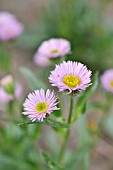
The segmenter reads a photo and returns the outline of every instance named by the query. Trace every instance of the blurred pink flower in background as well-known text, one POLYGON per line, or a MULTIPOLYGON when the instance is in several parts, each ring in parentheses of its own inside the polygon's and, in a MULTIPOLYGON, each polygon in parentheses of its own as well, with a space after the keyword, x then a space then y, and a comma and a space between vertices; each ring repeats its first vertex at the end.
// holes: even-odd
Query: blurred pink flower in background
POLYGON ((104 89, 112 93, 113 93, 113 69, 109 69, 107 70, 103 73, 103 74, 100 79, 102 85, 104 89))
POLYGON ((38 49, 38 53, 42 55, 47 57, 48 58, 55 58, 63 56, 70 53, 71 48, 70 43, 69 41, 62 38, 54 38, 50 39, 46 41, 43 42, 38 49))
POLYGON ((70 53, 71 48, 70 43, 69 41, 61 38, 53 38, 51 39, 50 39, 46 41, 42 42, 42 43, 39 47, 37 51, 34 56, 34 59, 33 59, 35 63, 36 64, 43 67, 46 67, 50 65, 50 59, 55 58, 62 57, 70 53))
POLYGON ((70 43, 70 42, 62 38, 52 38, 52 39, 45 41, 41 44, 34 56, 34 63, 42 67, 45 67, 50 66, 51 62, 50 64, 50 59, 64 56, 70 53, 71 48, 70 43))
MULTIPOLYGON (((5 88, 0 87, 0 103, 8 103, 12 101, 13 101, 14 98, 13 95, 7 93, 4 89, 5 88)), ((15 92, 15 96, 18 100, 19 99, 22 97, 23 89, 21 85, 20 84, 16 84, 15 92)))
POLYGON ((13 76, 9 74, 9 75, 6 76, 1 79, 0 82, 1 86, 4 87, 13 82, 14 81, 13 76))
POLYGON ((6 92, 1 86, 0 89, 0 103, 8 103, 13 100, 13 96, 10 94, 6 93, 6 92))
POLYGON ((8 75, 4 77, 0 80, 0 102, 3 103, 7 103, 13 100, 15 96, 18 100, 19 99, 22 97, 23 89, 22 85, 15 81, 12 75, 8 75))
POLYGON ((11 14, 8 12, 0 12, 0 40, 3 41, 8 41, 16 38, 22 34, 24 27, 17 19, 15 15, 11 14))

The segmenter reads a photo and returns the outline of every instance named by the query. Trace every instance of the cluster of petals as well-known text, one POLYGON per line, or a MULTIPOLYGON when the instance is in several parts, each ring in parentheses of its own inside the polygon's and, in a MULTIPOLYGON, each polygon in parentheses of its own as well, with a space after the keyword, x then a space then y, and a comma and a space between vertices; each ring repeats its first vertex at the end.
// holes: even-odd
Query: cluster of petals
POLYGON ((70 92, 68 93, 70 93, 77 90, 79 91, 84 90, 90 85, 91 85, 91 73, 93 73, 89 70, 88 70, 86 66, 78 62, 76 62, 70 61, 66 62, 65 61, 59 65, 56 65, 56 68, 52 71, 51 72, 50 77, 49 75, 49 80, 52 86, 54 86, 58 87, 59 91, 63 91, 66 90, 70 92), (63 83, 65 82, 63 81, 66 76, 72 76, 76 77, 79 81, 81 83, 77 84, 76 85, 76 86, 71 88, 71 86, 70 88, 67 84, 63 83))
POLYGON ((56 106, 58 102, 57 103, 57 98, 54 93, 55 92, 48 89, 45 94, 45 91, 42 89, 39 90, 36 90, 28 95, 28 98, 26 99, 24 105, 23 103, 24 108, 24 112, 21 114, 27 115, 31 121, 33 121, 38 120, 43 121, 43 120, 46 116, 46 115, 51 113, 52 111, 60 109, 56 107, 58 106, 56 106), (39 104, 42 103, 46 104, 46 109, 40 113, 39 111, 38 113, 37 106, 39 104))
POLYGON ((102 85, 104 89, 112 93, 113 93, 113 69, 109 69, 107 70, 103 73, 103 74, 100 79, 102 85))
POLYGON ((8 12, 0 12, 0 40, 3 41, 8 41, 16 38, 22 34, 24 28, 22 24, 23 23, 21 23, 17 20, 16 16, 8 12))
POLYGON ((70 53, 71 48, 70 43, 69 41, 62 38, 54 38, 47 40, 42 43, 39 47, 37 51, 34 56, 34 61, 37 65, 42 66, 49 66, 50 64, 50 59, 55 58, 61 57, 66 55, 70 53))

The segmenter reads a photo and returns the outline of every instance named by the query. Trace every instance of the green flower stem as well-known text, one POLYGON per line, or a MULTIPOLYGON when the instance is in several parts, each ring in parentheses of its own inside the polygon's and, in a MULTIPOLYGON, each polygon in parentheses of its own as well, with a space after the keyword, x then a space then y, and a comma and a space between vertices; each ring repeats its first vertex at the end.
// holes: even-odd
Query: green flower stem
POLYGON ((74 97, 75 96, 71 95, 70 100, 70 107, 68 119, 68 122, 70 125, 71 121, 72 115, 74 103, 74 97))
POLYGON ((17 113, 17 110, 19 107, 18 102, 14 94, 12 94, 13 96, 13 100, 12 101, 8 103, 7 108, 9 115, 10 117, 11 115, 14 119, 15 116, 15 113, 17 113), (17 105, 17 108, 16 107, 17 105))
MULTIPOLYGON (((62 163, 66 148, 67 143, 70 133, 70 129, 69 127, 66 131, 64 138, 64 142, 62 144, 59 156, 58 161, 59 164, 62 163)), ((75 96, 71 95, 70 100, 70 107, 68 119, 67 123, 70 124, 71 122, 72 115, 74 103, 74 97, 75 96)))
POLYGON ((11 101, 11 102, 7 104, 7 108, 9 115, 9 116, 13 116, 14 114, 14 101, 11 101))

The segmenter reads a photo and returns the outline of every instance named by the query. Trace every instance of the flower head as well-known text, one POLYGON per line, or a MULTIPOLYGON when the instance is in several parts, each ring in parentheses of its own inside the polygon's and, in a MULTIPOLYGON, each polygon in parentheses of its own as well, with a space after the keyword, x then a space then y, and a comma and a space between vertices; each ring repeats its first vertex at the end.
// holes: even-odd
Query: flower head
POLYGON ((83 90, 85 90, 91 83, 91 71, 87 69, 87 67, 80 63, 70 61, 66 62, 65 61, 59 65, 56 65, 56 68, 52 71, 51 72, 49 79, 50 83, 51 81, 52 86, 55 86, 59 88, 59 92, 60 91, 68 90, 70 94, 73 91, 80 90, 78 91, 83 90))
POLYGON ((106 70, 103 74, 100 79, 101 81, 101 83, 103 87, 104 88, 108 91, 112 93, 113 93, 113 69, 110 69, 106 70))
POLYGON ((18 37, 23 31, 23 25, 17 20, 16 16, 7 12, 0 12, 0 40, 2 41, 6 41, 14 39, 18 37))
POLYGON ((38 52, 39 54, 44 56, 48 58, 55 58, 63 56, 70 53, 70 49, 71 49, 69 41, 66 40, 61 38, 60 39, 56 38, 51 38, 53 39, 50 39, 46 41, 43 42, 40 46, 38 50, 38 52))
POLYGON ((27 100, 26 98, 24 105, 23 103, 24 109, 25 111, 21 114, 28 115, 29 119, 33 121, 38 120, 36 119, 43 121, 43 118, 47 117, 46 116, 46 114, 50 114, 53 110, 57 110, 60 109, 56 107, 56 106, 58 102, 57 103, 57 98, 54 93, 54 91, 50 91, 49 88, 46 93, 46 95, 43 89, 39 89, 41 90, 35 90, 35 92, 29 94, 27 100))

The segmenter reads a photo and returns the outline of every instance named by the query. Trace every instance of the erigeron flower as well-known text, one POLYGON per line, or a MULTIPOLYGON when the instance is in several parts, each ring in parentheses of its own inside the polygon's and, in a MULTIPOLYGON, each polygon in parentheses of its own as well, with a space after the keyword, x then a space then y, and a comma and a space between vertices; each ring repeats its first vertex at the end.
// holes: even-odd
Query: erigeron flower
POLYGON ((113 93, 113 69, 109 69, 107 70, 103 73, 103 74, 100 79, 102 85, 104 89, 112 93, 113 93))
POLYGON ((58 87, 59 91, 61 91, 68 90, 69 92, 70 93, 74 91, 76 91, 85 90, 91 83, 91 71, 87 69, 88 68, 84 65, 80 63, 76 62, 74 62, 70 61, 66 62, 65 61, 59 65, 56 65, 56 68, 52 71, 51 72, 50 77, 49 75, 49 80, 52 86, 54 86, 58 87))
POLYGON ((22 34, 24 28, 22 24, 17 20, 16 16, 8 12, 0 12, 0 40, 3 41, 8 41, 16 38, 21 35, 21 32, 22 34))
POLYGON ((47 40, 42 43, 38 49, 39 56, 40 55, 42 55, 46 57, 47 58, 55 58, 63 56, 69 54, 71 49, 70 44, 70 42, 69 41, 62 38, 53 38, 48 40, 47 40))
POLYGON ((41 90, 36 90, 32 93, 29 94, 27 100, 26 98, 24 105, 23 103, 24 109, 25 111, 21 114, 28 115, 29 119, 33 121, 37 120, 37 119, 41 121, 43 121, 43 120, 46 116, 46 115, 51 113, 52 111, 57 110, 58 110, 57 106, 56 106, 58 102, 57 103, 57 98, 54 93, 54 91, 50 91, 49 88, 46 93, 45 93, 43 89, 39 89, 41 90))

